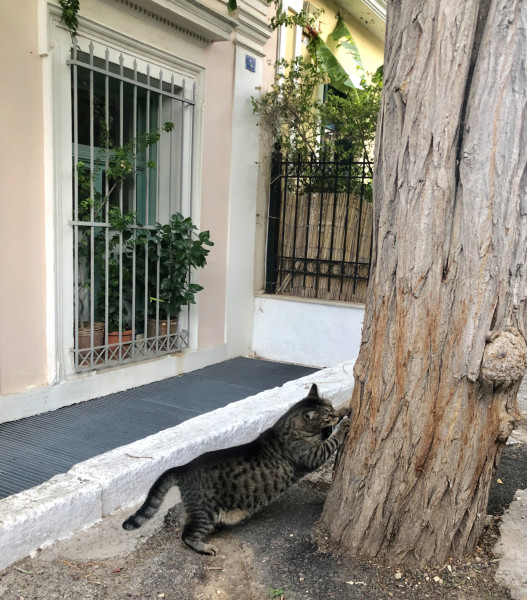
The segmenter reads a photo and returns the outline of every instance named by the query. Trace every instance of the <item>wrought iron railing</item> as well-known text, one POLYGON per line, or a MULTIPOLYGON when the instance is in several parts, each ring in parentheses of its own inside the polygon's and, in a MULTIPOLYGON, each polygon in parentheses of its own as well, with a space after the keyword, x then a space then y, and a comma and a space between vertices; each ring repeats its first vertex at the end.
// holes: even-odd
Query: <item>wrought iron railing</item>
POLYGON ((370 273, 372 245, 372 176, 371 165, 367 160, 355 161, 313 156, 309 159, 283 160, 276 155, 273 164, 269 214, 266 277, 266 293, 330 300, 364 302, 370 273))

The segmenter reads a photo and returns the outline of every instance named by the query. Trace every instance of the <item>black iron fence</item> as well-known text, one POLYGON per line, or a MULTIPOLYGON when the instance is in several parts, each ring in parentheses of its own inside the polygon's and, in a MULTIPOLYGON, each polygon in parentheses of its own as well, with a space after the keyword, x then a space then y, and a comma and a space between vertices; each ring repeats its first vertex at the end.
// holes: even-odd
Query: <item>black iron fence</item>
POLYGON ((330 300, 365 302, 367 286, 370 273, 372 242, 372 179, 371 164, 367 161, 354 161, 313 157, 309 160, 286 161, 275 157, 273 164, 270 196, 266 280, 266 293, 330 300))

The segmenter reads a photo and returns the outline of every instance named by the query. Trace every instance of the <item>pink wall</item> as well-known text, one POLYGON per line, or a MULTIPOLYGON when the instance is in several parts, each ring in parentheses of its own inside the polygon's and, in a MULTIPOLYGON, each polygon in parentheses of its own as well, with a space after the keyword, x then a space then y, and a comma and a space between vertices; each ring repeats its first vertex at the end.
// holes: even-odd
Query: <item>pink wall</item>
POLYGON ((37 48, 37 0, 10 3, 0 22, 0 44, 2 48, 0 74, 4 98, 0 112, 0 127, 2 142, 0 149, 1 212, 0 227, 0 394, 6 394, 46 383, 45 239, 44 208, 42 67, 37 48))
MULTIPOLYGON (((22 0, 1 7, 0 38, 3 59, 0 69, 5 94, 0 113, 0 129, 3 141, 0 151, 1 186, 0 253, 0 395, 7 395, 47 384, 45 217, 43 72, 42 59, 38 53, 38 0, 22 0)), ((225 314, 229 220, 230 170, 234 64, 234 43, 218 42, 204 48, 173 34, 168 28, 159 28, 154 21, 139 18, 131 11, 122 11, 108 4, 85 1, 80 12, 89 19, 112 28, 117 15, 123 32, 155 47, 175 53, 182 59, 204 68, 204 103, 202 128, 200 229, 209 229, 214 243, 206 268, 199 273, 199 283, 205 287, 198 297, 199 315, 198 349, 221 347, 225 342, 225 314)))

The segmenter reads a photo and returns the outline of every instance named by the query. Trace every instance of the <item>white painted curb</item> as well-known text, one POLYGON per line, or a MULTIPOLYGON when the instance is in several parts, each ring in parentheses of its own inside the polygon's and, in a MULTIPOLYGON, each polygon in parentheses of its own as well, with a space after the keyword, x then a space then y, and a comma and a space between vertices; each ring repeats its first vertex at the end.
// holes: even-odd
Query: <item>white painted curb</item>
POLYGON ((353 360, 288 383, 281 387, 269 390, 189 420, 177 426, 75 465, 68 473, 56 476, 43 484, 0 501, 0 570, 42 547, 69 536, 77 530, 89 527, 106 515, 117 509, 130 506, 143 499, 154 480, 167 468, 185 464, 204 452, 243 444, 252 440, 269 427, 291 406, 305 396, 312 382, 319 384, 319 393, 338 407, 350 401, 353 384, 353 360))

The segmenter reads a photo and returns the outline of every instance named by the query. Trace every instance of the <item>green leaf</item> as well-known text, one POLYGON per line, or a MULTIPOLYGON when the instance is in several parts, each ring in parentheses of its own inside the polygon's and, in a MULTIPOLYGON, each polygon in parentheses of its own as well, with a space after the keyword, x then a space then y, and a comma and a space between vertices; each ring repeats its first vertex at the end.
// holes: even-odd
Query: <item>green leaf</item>
POLYGON ((337 23, 333 31, 330 35, 331 39, 337 41, 343 37, 347 37, 351 35, 345 23, 339 14, 337 17, 337 23))
POLYGON ((355 43, 351 33, 339 14, 335 28, 329 37, 334 41, 338 42, 342 38, 346 38, 346 41, 339 44, 349 50, 352 55, 357 66, 362 70, 364 69, 359 51, 355 43))
POLYGON ((237 0, 229 0, 227 5, 230 12, 234 12, 238 7, 237 6, 237 0))
POLYGON ((348 74, 324 41, 317 37, 313 42, 317 56, 323 63, 324 69, 330 78, 332 86, 341 92, 345 92, 355 88, 348 74))

